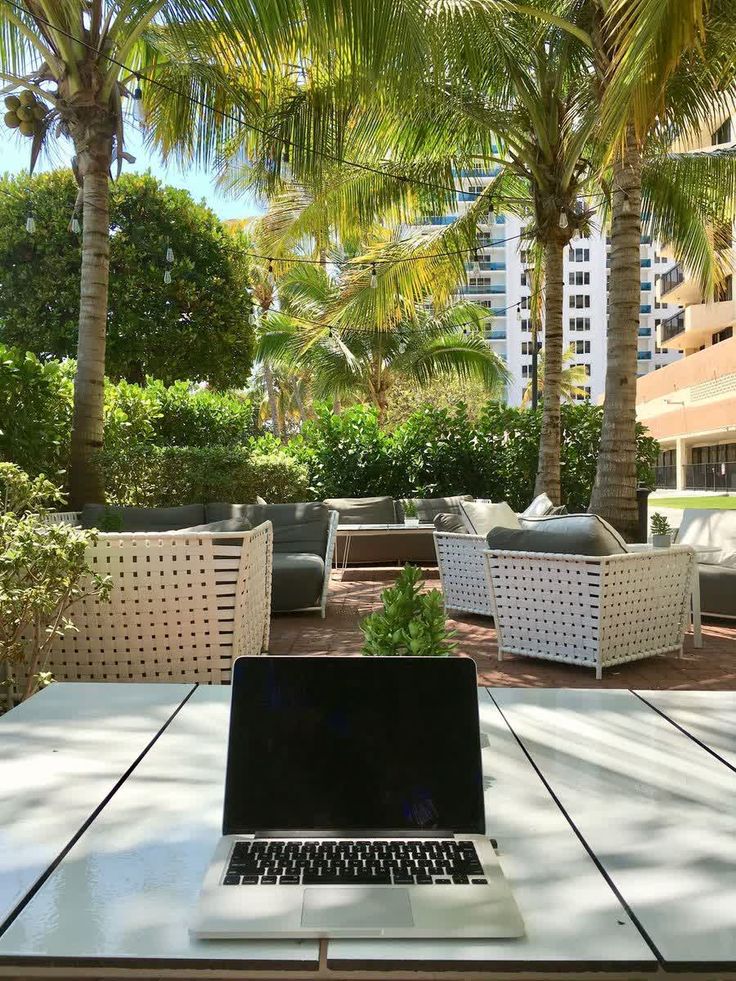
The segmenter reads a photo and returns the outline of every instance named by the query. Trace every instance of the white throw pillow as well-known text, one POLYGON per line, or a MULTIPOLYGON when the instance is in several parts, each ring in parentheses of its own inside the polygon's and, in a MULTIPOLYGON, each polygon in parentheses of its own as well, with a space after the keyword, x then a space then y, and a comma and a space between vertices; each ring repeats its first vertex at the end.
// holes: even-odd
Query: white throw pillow
POLYGON ((462 518, 469 533, 485 537, 492 528, 499 527, 517 529, 521 527, 518 517, 511 507, 505 502, 495 503, 477 502, 469 502, 461 501, 460 506, 462 518))
POLYGON ((555 506, 546 493, 540 493, 522 513, 522 517, 526 518, 539 517, 543 517, 549 514, 555 506))

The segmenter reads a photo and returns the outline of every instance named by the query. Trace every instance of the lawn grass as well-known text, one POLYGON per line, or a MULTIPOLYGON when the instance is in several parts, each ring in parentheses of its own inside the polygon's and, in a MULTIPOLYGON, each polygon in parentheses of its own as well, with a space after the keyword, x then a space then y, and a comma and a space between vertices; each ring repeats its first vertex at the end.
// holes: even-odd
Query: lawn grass
POLYGON ((694 496, 688 497, 657 498, 649 500, 649 508, 653 513, 657 508, 690 509, 731 509, 736 510, 736 496, 725 497, 707 496, 694 496))

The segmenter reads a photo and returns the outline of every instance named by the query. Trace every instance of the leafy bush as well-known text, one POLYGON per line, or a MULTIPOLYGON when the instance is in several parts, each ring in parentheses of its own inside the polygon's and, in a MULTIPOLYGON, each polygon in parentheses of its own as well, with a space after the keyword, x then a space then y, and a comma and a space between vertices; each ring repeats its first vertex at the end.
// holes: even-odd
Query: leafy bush
POLYGON ((44 668, 54 638, 75 627, 67 614, 71 606, 86 596, 97 595, 105 599, 110 589, 110 580, 92 573, 87 561, 87 547, 96 537, 94 533, 67 525, 46 523, 44 514, 61 499, 60 491, 42 476, 31 478, 14 464, 0 464, 0 661, 9 666, 9 683, 11 699, 15 685, 13 665, 22 664, 26 680, 20 697, 26 698, 39 686, 52 680, 44 668))
POLYGON ((66 467, 71 429, 73 382, 73 365, 53 361, 43 364, 35 355, 0 345, 0 459, 14 462, 29 474, 36 475, 43 472, 58 477, 66 467))
POLYGON ((258 494, 267 501, 280 502, 304 501, 309 498, 307 471, 299 462, 283 453, 258 453, 247 447, 158 447, 151 444, 103 450, 100 458, 109 503, 151 506, 166 506, 209 501, 253 502, 258 494))
POLYGON ((381 593, 383 608, 367 616, 360 625, 365 639, 363 653, 370 656, 446 656, 452 653, 456 645, 451 642, 455 632, 448 630, 442 593, 435 589, 422 594, 421 569, 407 564, 399 575, 394 585, 381 593))
MULTIPOLYGON (((399 498, 467 493, 494 500, 506 500, 516 510, 522 510, 532 501, 536 473, 541 413, 488 402, 472 420, 463 404, 452 410, 426 408, 414 414, 390 433, 380 430, 374 410, 360 405, 337 417, 324 410, 304 430, 302 436, 289 444, 288 450, 308 467, 311 487, 316 497, 369 496, 384 494, 399 498)), ((602 408, 588 404, 562 405, 562 457, 561 464, 562 498, 572 512, 586 510, 593 485, 602 420, 602 408)), ((658 444, 639 426, 637 441, 639 482, 652 487, 658 444)))

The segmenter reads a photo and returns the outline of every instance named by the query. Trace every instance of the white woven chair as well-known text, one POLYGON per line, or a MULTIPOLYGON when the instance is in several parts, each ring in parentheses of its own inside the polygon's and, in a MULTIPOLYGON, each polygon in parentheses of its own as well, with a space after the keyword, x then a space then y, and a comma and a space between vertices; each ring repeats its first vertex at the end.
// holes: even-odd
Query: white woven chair
POLYGON ((320 608, 321 618, 324 619, 326 615, 326 608, 336 544, 337 531, 339 520, 339 512, 331 509, 330 513, 324 561, 325 567, 324 580, 320 603, 320 608))
POLYGON ((486 539, 482 536, 459 533, 434 532, 435 548, 446 610, 492 616, 493 612, 487 583, 484 554, 487 548, 486 539))
POLYGON ((229 683, 232 659, 242 655, 258 655, 269 648, 272 554, 272 525, 266 522, 249 531, 205 533, 101 533, 89 551, 93 571, 112 577, 112 589, 108 602, 86 599, 72 607, 69 615, 76 628, 55 640, 46 667, 57 681, 170 681, 212 684, 229 683))
POLYGON ((497 634, 499 660, 509 653, 595 668, 597 680, 601 678, 603 668, 660 654, 682 653, 683 638, 689 619, 692 580, 696 554, 690 546, 675 546, 669 549, 597 557, 511 551, 485 551, 484 557, 497 634))

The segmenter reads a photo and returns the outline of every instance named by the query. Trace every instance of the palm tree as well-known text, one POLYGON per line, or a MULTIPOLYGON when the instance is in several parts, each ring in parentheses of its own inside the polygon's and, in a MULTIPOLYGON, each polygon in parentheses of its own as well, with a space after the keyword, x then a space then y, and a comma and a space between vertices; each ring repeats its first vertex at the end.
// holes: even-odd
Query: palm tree
POLYGON ((291 377, 308 376, 313 399, 366 400, 377 408, 380 421, 384 419, 390 393, 397 380, 406 380, 426 389, 446 377, 483 382, 490 393, 499 393, 507 378, 505 366, 484 339, 483 325, 489 317, 486 310, 471 303, 454 303, 442 310, 432 311, 424 307, 408 308, 399 298, 390 329, 357 323, 330 324, 326 315, 330 306, 339 306, 343 285, 330 279, 321 266, 299 265, 279 285, 283 308, 266 316, 257 352, 257 363, 270 363, 291 377))
POLYGON ((360 66, 361 78, 374 82, 382 71, 397 75, 400 64, 418 64, 424 60, 423 14, 416 5, 373 0, 370 19, 362 16, 363 4, 347 0, 324 7, 323 0, 293 0, 277 4, 243 4, 233 0, 153 0, 149 4, 116 0, 65 0, 61 2, 7 0, 0 10, 0 74, 12 92, 6 123, 31 139, 31 169, 43 147, 58 138, 72 141, 83 225, 78 349, 71 451, 70 494, 72 507, 103 499, 103 488, 93 457, 103 440, 103 390, 109 259, 108 181, 114 161, 118 172, 126 159, 124 125, 127 107, 147 110, 151 142, 166 154, 176 152, 182 160, 210 164, 223 141, 243 129, 243 109, 251 119, 280 87, 285 64, 338 65, 347 79, 350 61, 360 66))
MULTIPOLYGON (((570 345, 562 354, 562 369, 560 375, 560 400, 569 401, 586 397, 584 387, 587 380, 587 374, 583 365, 574 363, 575 355, 574 345, 570 345)), ((545 355, 543 351, 539 356, 538 367, 538 390, 544 394, 545 376, 545 355)), ((532 403, 532 381, 530 380, 524 390, 522 398, 522 406, 529 407, 532 403)))

